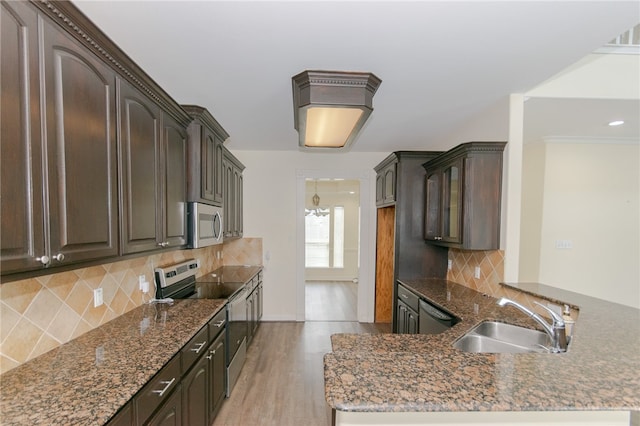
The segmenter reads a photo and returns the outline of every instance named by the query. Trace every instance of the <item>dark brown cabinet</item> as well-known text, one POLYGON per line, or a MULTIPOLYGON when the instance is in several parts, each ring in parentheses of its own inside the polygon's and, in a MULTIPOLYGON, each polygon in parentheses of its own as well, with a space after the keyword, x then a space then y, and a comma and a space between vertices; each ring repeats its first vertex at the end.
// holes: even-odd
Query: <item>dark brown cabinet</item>
POLYGON ((417 334, 419 330, 419 298, 412 292, 398 283, 397 288, 398 299, 397 301, 396 316, 397 320, 396 329, 396 333, 405 334, 417 334))
POLYGON ((174 426, 189 425, 182 422, 181 385, 178 385, 175 391, 162 405, 159 410, 147 424, 149 426, 174 426))
MULTIPOLYGON (((147 421, 156 410, 164 411, 165 403, 168 404, 167 414, 176 410, 170 406, 174 406, 173 398, 169 398, 172 394, 180 396, 181 360, 180 353, 170 360, 138 393, 134 398, 133 401, 137 424, 144 425, 147 421)), ((159 412, 158 415, 154 416, 155 424, 163 424, 162 419, 168 416, 159 412)))
POLYGON ((207 357, 201 357, 182 381, 182 401, 183 409, 182 416, 184 425, 207 425, 207 418, 208 414, 207 403, 207 384, 210 366, 207 357))
POLYGON ((442 152, 420 151, 397 151, 385 158, 375 169, 377 173, 376 188, 380 190, 377 212, 375 296, 375 321, 383 323, 393 322, 393 331, 398 331, 399 312, 397 302, 398 298, 396 281, 401 278, 409 279, 416 278, 446 278, 447 249, 425 244, 423 211, 425 202, 425 192, 424 188, 425 172, 422 164, 438 156, 442 152), (385 195, 388 201, 384 202, 385 195))
POLYGON ((506 142, 470 142, 461 145, 424 164, 426 172, 424 218, 424 239, 433 244, 468 250, 490 250, 499 248, 502 169, 503 150, 506 142))
POLYGON ((122 250, 124 254, 143 252, 168 247, 175 248, 185 246, 187 235, 186 208, 186 149, 187 137, 185 129, 138 90, 125 81, 119 81, 120 146, 121 184, 121 230, 122 250))
POLYGON ((243 175, 244 165, 226 149, 223 149, 224 190, 223 215, 224 239, 230 239, 241 238, 243 235, 243 175))
POLYGON ((225 375, 226 371, 225 353, 226 349, 225 338, 225 333, 221 333, 214 341, 209 348, 206 358, 209 364, 208 372, 207 391, 208 398, 207 402, 208 414, 208 424, 212 423, 224 400, 226 395, 226 379, 225 375))
POLYGON ((376 206, 380 207, 392 204, 396 201, 396 171, 398 160, 396 156, 390 156, 374 168, 376 172, 376 206))
POLYGON ((188 161, 188 201, 207 203, 218 206, 222 206, 224 200, 223 155, 223 143, 230 136, 207 110, 199 106, 186 105, 182 106, 194 119, 189 126, 188 161))
POLYGON ((6 274, 115 256, 118 252, 117 213, 117 181, 115 90, 115 73, 87 49, 47 19, 42 19, 40 45, 37 38, 36 11, 25 2, 2 2, 2 11, 2 273, 6 274), (41 51, 40 62, 36 55, 41 51))

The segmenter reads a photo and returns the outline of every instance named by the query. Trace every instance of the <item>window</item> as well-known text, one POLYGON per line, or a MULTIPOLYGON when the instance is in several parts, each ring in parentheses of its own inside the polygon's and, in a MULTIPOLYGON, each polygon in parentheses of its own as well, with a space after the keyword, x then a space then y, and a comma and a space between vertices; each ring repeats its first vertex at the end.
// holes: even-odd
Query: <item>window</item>
POLYGON ((309 214, 305 216, 305 267, 310 268, 344 268, 344 206, 335 206, 329 209, 329 214, 321 215, 309 214))

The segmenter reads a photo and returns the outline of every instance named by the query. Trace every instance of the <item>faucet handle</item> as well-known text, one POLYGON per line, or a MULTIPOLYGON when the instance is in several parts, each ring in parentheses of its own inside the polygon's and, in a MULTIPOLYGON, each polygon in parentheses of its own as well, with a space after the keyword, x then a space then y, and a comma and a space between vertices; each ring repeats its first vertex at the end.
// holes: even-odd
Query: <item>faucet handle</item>
POLYGON ((558 314, 554 311, 548 307, 536 301, 534 303, 539 306, 546 310, 551 316, 553 320, 553 323, 555 326, 564 327, 565 325, 564 319, 558 314))

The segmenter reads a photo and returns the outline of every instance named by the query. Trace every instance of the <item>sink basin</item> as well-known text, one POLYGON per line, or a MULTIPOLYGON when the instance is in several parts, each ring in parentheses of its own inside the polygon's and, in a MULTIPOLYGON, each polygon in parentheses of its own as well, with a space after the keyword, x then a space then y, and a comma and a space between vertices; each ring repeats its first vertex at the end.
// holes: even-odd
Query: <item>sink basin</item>
POLYGON ((484 321, 476 326, 454 342, 453 347, 460 350, 467 352, 500 353, 544 353, 548 352, 547 348, 551 346, 551 341, 547 334, 543 332, 509 324, 493 321, 484 321))

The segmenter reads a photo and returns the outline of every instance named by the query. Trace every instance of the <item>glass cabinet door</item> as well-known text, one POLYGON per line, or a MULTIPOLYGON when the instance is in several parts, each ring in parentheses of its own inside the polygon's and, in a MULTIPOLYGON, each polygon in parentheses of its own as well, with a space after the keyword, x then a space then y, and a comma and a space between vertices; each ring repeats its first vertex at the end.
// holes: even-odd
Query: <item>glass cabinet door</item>
POLYGON ((461 217, 462 213, 461 196, 462 189, 461 184, 461 162, 457 162, 443 171, 443 183, 442 222, 442 240, 450 242, 461 242, 461 217))
POLYGON ((441 171, 437 171, 427 176, 426 181, 426 194, 425 198, 426 202, 425 209, 425 213, 424 238, 430 240, 437 240, 440 236, 440 203, 441 181, 441 171))

